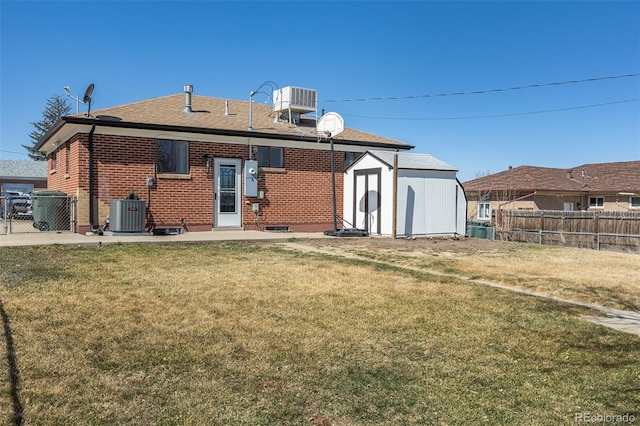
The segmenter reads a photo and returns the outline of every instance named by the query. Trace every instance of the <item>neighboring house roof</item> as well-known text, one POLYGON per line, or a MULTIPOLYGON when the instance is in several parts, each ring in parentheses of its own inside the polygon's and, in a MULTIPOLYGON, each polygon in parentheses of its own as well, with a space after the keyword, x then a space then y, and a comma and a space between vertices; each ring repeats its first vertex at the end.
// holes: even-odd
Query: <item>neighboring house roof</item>
POLYGON ((509 191, 529 192, 538 191, 563 192, 598 193, 626 192, 635 193, 640 193, 640 161, 621 162, 586 164, 567 169, 551 168, 528 166, 519 166, 505 171, 468 181, 463 184, 466 192, 509 191))
MULTIPOLYGON (((457 169, 442 161, 428 154, 408 153, 398 153, 398 169, 423 170, 458 171, 457 169)), ((389 168, 393 167, 395 153, 390 151, 370 150, 367 152, 386 164, 389 168)))
POLYGON ((11 160, 0 160, 0 179, 5 180, 47 180, 47 161, 11 160))
MULTIPOLYGON (((294 140, 310 142, 317 142, 316 121, 302 115, 298 125, 293 125, 282 119, 276 122, 276 114, 271 106, 253 102, 252 107, 252 125, 253 131, 249 131, 249 102, 202 96, 192 95, 191 102, 192 113, 184 113, 185 101, 185 94, 175 94, 114 107, 91 111, 91 118, 83 114, 78 114, 62 117, 50 131, 36 144, 36 149, 42 149, 65 124, 87 125, 167 131, 249 137, 294 140)), ((343 132, 334 139, 337 143, 400 149, 412 149, 412 145, 345 127, 343 132)))

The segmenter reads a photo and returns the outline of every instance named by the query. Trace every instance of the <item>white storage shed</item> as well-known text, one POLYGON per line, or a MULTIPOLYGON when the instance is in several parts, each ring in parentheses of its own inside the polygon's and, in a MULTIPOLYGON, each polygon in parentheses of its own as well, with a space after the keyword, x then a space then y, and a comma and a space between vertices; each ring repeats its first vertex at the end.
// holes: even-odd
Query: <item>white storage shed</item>
POLYGON ((465 234, 467 201, 461 184, 457 178, 457 169, 428 154, 404 153, 370 150, 345 170, 344 185, 344 215, 345 225, 367 230, 372 234, 387 235, 396 237, 465 234))

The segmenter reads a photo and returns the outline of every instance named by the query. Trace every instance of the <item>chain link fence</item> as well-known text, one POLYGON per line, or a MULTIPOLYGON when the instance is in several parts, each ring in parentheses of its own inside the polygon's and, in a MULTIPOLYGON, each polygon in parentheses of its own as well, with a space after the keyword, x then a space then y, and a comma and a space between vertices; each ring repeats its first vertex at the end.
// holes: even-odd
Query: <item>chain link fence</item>
POLYGON ((56 232, 75 232, 77 223, 77 199, 56 191, 39 191, 28 195, 16 197, 8 196, 0 197, 0 235, 23 233, 56 232))

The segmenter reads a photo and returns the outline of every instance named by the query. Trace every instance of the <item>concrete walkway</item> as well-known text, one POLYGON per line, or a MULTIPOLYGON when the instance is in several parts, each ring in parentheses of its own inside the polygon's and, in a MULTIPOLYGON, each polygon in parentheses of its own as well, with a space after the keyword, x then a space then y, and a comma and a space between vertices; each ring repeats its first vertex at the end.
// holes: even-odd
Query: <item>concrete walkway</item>
MULTIPOLYGON (((607 315, 606 317, 598 316, 582 316, 581 319, 597 324, 611 328, 623 332, 640 336, 640 312, 634 311, 625 311, 595 304, 577 301, 513 286, 506 285, 484 280, 472 279, 468 277, 436 272, 417 268, 407 267, 403 268, 421 272, 427 272, 431 274, 453 277, 476 284, 484 285, 509 291, 556 301, 563 303, 584 307, 602 312, 607 315)), ((372 260, 355 255, 339 253, 310 246, 300 242, 287 242, 282 244, 293 249, 330 255, 337 256, 366 261, 372 260)))
POLYGON ((0 247, 32 246, 47 245, 103 245, 119 243, 156 243, 189 242, 242 241, 272 241, 277 242, 295 240, 307 240, 313 238, 329 238, 320 233, 277 232, 247 231, 239 229, 221 229, 207 232, 186 232, 176 235, 151 235, 144 233, 109 235, 88 235, 66 232, 57 232, 20 233, 0 235, 0 247))

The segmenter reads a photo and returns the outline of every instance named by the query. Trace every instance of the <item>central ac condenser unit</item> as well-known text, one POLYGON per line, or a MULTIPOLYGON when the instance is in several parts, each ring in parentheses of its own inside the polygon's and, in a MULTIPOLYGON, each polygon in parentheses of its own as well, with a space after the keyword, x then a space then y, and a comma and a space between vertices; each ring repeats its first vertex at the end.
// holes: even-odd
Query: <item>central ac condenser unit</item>
POLYGON ((141 200, 135 200, 126 199, 122 200, 110 200, 110 208, 109 229, 113 232, 144 232, 146 220, 146 208, 145 201, 141 200))

